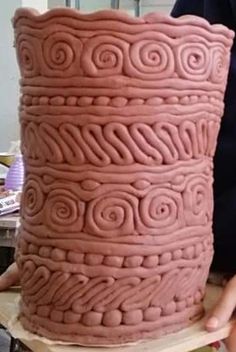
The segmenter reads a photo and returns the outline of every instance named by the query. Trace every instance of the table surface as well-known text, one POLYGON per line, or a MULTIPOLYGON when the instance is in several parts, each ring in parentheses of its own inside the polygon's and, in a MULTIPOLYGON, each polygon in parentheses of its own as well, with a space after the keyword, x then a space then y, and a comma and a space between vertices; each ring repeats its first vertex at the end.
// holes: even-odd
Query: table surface
MULTIPOLYGON (((159 339, 133 346, 118 348, 106 349, 108 348, 92 348, 73 346, 53 345, 49 345, 37 340, 29 341, 22 339, 22 342, 34 352, 105 352, 109 351, 116 352, 188 352, 207 345, 213 342, 224 339, 228 336, 232 322, 227 324, 225 327, 216 332, 208 333, 204 330, 204 317, 203 319, 180 332, 163 337, 159 339)), ((13 290, 0 293, 0 323, 6 327, 8 326, 8 322, 15 313, 16 311, 16 301, 19 296, 19 291, 11 289, 13 290)), ((208 285, 205 303, 206 312, 210 310, 220 296, 222 290, 220 287, 212 285, 208 285)))
POLYGON ((17 229, 19 226, 20 222, 20 218, 18 213, 12 213, 14 214, 2 215, 0 217, 0 247, 15 247, 17 229))
POLYGON ((20 217, 18 213, 12 213, 14 214, 2 215, 0 217, 0 229, 14 229, 18 226, 20 219, 20 217))

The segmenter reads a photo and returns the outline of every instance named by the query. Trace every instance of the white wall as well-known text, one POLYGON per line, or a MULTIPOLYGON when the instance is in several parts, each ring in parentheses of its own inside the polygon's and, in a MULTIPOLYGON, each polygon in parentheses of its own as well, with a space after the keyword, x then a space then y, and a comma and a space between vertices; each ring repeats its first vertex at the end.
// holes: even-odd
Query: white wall
POLYGON ((170 13, 173 6, 175 2, 175 0, 143 0, 142 4, 143 9, 143 13, 145 13, 155 11, 166 13, 170 13))
POLYGON ((13 46, 13 32, 10 19, 13 15, 15 10, 20 4, 20 0, 18 1, 5 1, 1 4, 0 19, 0 108, 1 106, 0 115, 0 151, 5 151, 10 145, 10 141, 18 138, 18 133, 19 129, 18 124, 17 108, 18 104, 18 81, 19 75, 15 57, 15 54, 13 46))
POLYGON ((10 141, 19 139, 18 107, 19 93, 19 86, 18 82, 19 78, 19 73, 16 60, 15 51, 13 47, 13 43, 14 39, 11 19, 13 16, 16 8, 23 6, 34 7, 40 10, 46 10, 46 0, 8 0, 6 1, 1 1, 0 8, 0 152, 8 150, 10 146, 10 141))
MULTIPOLYGON (((174 4, 175 0, 141 0, 142 8, 142 12, 143 14, 148 12, 157 11, 162 12, 169 13, 174 4)), ((81 8, 82 11, 87 11, 98 10, 103 8, 110 7, 111 0, 80 0, 81 8)), ((134 12, 130 9, 133 9, 134 5, 134 0, 120 0, 120 7, 123 9, 127 9, 130 13, 134 12)), ((50 8, 58 6, 62 6, 66 3, 65 2, 64 0, 48 0, 49 9, 50 8)), ((72 1, 72 5, 73 4, 73 0, 72 1)))
POLYGON ((48 7, 51 8, 61 6, 65 6, 65 1, 63 0, 48 0, 48 7))

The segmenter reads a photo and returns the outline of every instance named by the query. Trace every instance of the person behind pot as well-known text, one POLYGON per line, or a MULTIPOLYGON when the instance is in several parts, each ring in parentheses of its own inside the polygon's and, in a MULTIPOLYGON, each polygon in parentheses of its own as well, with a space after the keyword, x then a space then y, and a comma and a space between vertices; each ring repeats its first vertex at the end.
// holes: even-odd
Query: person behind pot
MULTIPOLYGON (((214 270, 236 273, 236 237, 234 233, 236 230, 236 100, 235 96, 236 88, 236 38, 232 49, 231 62, 225 99, 225 110, 221 128, 219 135, 218 144, 214 161, 215 167, 214 175, 215 179, 214 188, 214 197, 215 205, 213 226, 215 238, 215 254, 212 266, 214 270)), ((235 31, 236 29, 236 0, 177 0, 172 11, 172 16, 177 17, 184 15, 196 15, 204 18, 213 24, 220 23, 235 31)), ((236 306, 236 276, 234 276, 225 288, 222 296, 206 323, 206 329, 210 331, 216 330, 226 324, 230 318, 236 306)), ((14 262, 0 278, 0 290, 4 290, 15 284, 19 281, 19 273, 16 265, 14 262)), ((236 323, 227 341, 229 352, 236 352, 236 323)))

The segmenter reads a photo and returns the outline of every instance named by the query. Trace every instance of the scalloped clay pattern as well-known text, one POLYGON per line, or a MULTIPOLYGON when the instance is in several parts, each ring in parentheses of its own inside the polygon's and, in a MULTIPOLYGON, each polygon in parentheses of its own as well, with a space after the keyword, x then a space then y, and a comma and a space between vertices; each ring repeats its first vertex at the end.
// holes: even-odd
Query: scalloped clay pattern
POLYGON ((233 33, 221 25, 209 25, 205 20, 191 16, 174 19, 156 14, 150 14, 142 18, 133 18, 119 11, 103 11, 86 15, 71 9, 54 9, 42 15, 30 9, 18 9, 13 20, 17 56, 21 74, 21 93, 20 116, 26 172, 21 213, 22 219, 17 252, 17 262, 21 272, 22 293, 20 319, 26 329, 48 338, 88 345, 114 345, 152 338, 181 329, 200 317, 203 311, 202 302, 207 276, 213 253, 212 220, 213 201, 212 190, 213 158, 224 105, 223 101, 230 59, 233 33))

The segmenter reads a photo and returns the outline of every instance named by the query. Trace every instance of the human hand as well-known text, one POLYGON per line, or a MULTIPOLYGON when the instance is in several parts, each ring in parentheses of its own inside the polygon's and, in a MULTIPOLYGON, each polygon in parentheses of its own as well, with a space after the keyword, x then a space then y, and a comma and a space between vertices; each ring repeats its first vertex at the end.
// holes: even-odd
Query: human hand
MULTIPOLYGON (((215 307, 206 323, 206 329, 209 331, 213 331, 217 330, 225 325, 230 319, 236 307, 236 276, 234 276, 228 283, 226 286, 220 299, 215 307)), ((230 333, 230 335, 226 341, 226 344, 229 352, 236 352, 236 324, 234 324, 230 333)))
POLYGON ((14 263, 10 265, 6 271, 0 276, 0 291, 3 291, 11 287, 12 286, 16 285, 20 282, 19 271, 17 266, 15 262, 14 263))

